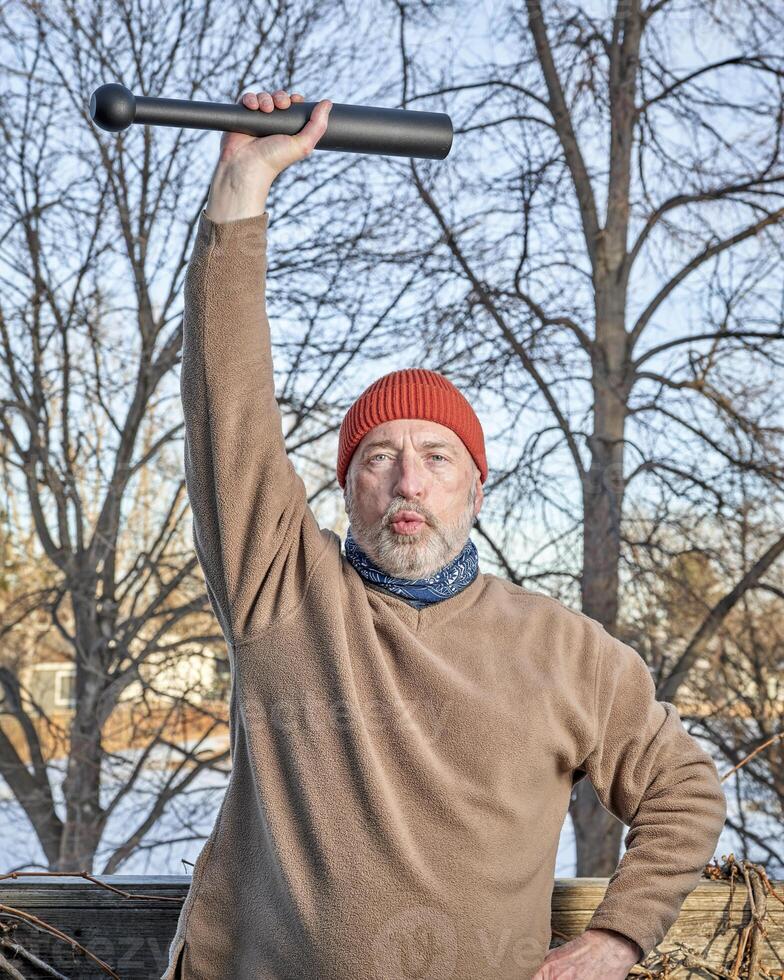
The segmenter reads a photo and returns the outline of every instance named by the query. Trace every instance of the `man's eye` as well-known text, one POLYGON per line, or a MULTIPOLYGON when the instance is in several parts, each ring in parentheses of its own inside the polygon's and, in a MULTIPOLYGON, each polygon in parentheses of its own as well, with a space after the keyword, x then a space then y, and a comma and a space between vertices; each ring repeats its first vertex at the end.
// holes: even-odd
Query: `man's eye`
POLYGON ((431 458, 437 457, 443 460, 447 459, 445 457, 440 455, 441 454, 431 454, 431 458))

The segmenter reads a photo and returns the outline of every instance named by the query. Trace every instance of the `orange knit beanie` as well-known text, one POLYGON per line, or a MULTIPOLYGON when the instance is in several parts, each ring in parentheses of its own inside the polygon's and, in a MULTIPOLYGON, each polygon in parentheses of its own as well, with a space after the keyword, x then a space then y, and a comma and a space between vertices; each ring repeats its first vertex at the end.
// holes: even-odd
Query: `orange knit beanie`
POLYGON ((340 427, 337 466, 337 476, 340 487, 345 488, 346 473, 353 453, 364 437, 371 429, 387 421, 399 419, 423 419, 435 422, 450 428, 460 437, 480 471, 482 484, 486 478, 488 470, 485 452, 483 431, 478 418, 466 398, 445 376, 431 370, 411 368, 392 372, 376 380, 357 399, 348 410, 340 427))

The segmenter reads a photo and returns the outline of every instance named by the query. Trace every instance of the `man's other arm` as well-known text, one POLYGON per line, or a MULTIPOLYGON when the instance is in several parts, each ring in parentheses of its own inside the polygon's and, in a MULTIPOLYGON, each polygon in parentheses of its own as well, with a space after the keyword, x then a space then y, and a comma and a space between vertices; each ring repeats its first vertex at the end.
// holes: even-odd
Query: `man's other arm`
POLYGON ((588 773, 601 804, 630 827, 625 839, 626 849, 587 928, 613 930, 638 944, 642 960, 662 939, 677 918, 685 897, 696 887, 704 865, 711 859, 726 817, 726 801, 714 762, 685 729, 674 705, 656 700, 654 683, 643 659, 635 650, 605 632, 599 654, 595 683, 596 722, 592 750, 580 767, 588 773))

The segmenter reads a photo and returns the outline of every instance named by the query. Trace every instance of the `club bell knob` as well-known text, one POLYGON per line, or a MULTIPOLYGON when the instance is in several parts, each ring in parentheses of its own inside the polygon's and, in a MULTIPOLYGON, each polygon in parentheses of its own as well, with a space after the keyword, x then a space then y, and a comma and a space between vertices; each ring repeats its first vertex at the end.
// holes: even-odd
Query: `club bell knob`
POLYGON ((118 132, 127 128, 133 123, 136 109, 136 101, 132 92, 120 84, 111 83, 102 85, 93 92, 90 102, 90 116, 97 126, 109 132, 118 132))

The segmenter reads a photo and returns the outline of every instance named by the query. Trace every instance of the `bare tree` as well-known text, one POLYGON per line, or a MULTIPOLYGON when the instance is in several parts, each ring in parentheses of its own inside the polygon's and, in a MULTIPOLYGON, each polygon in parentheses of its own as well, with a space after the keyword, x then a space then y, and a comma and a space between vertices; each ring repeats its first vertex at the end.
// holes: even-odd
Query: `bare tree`
MULTIPOLYGON (((56 626, 66 599, 73 609, 69 637, 80 678, 68 765, 66 821, 47 838, 52 867, 88 866, 103 827, 99 788, 105 759, 100 730, 148 647, 174 631, 213 644, 218 628, 190 631, 191 616, 209 613, 200 588, 178 606, 174 600, 197 572, 192 554, 165 561, 165 528, 177 525, 177 469, 159 521, 161 549, 124 555, 117 545, 131 482, 147 467, 156 469, 180 433, 179 409, 145 453, 138 448, 141 420, 170 393, 165 384, 178 361, 180 278, 208 180, 202 134, 145 130, 107 137, 85 118, 88 94, 99 82, 118 79, 140 93, 229 100, 262 75, 312 98, 449 111, 455 123, 455 147, 446 162, 314 155, 312 168, 276 183, 270 198, 275 220, 269 280, 286 441, 318 504, 334 486, 334 437, 344 410, 371 371, 421 363, 445 372, 474 398, 492 438, 487 504, 476 526, 487 554, 510 581, 547 590, 577 605, 621 639, 639 632, 642 605, 633 602, 645 554, 706 548, 704 535, 735 515, 743 503, 731 478, 742 473, 773 511, 782 504, 781 426, 776 422, 783 317, 775 276, 781 256, 782 166, 780 142, 782 64, 764 39, 780 34, 779 12, 767 5, 688 1, 493 6, 486 28, 495 46, 468 46, 480 7, 457 2, 332 6, 244 4, 224 9, 182 2, 166 12, 164 36, 143 30, 150 13, 90 5, 27 6, 22 28, 3 21, 9 80, 0 125, 9 181, 2 189, 2 306, 4 458, 27 494, 31 521, 58 576, 58 592, 46 600, 56 626), (92 522, 74 471, 78 458, 103 488, 92 522)), ((719 555, 714 606, 655 660, 659 690, 674 698, 704 652, 715 653, 728 615, 750 591, 770 587, 780 549, 775 532, 755 539, 757 554, 719 555)), ((621 830, 582 780, 570 806, 577 833, 579 875, 607 875, 617 862, 621 830)), ((112 868, 153 833, 144 821, 107 860, 112 868)))
POLYGON ((779 597, 748 592, 730 619, 730 623, 717 642, 715 655, 694 683, 703 704, 717 704, 717 710, 695 718, 695 725, 719 751, 724 761, 722 769, 727 797, 733 804, 726 820, 744 848, 762 855, 770 874, 780 874, 784 866, 784 843, 781 832, 784 821, 784 681, 784 628, 779 597))
POLYGON ((767 502, 748 493, 746 473, 737 474, 737 509, 719 520, 703 519, 700 531, 668 521, 655 527, 649 514, 626 519, 627 536, 636 538, 629 548, 630 563, 635 569, 635 584, 627 590, 627 605, 634 605, 634 617, 626 620, 624 638, 645 655, 659 690, 665 690, 677 675, 680 714, 715 757, 730 805, 727 822, 742 850, 765 862, 771 875, 784 869, 780 829, 784 816, 784 784, 781 779, 784 732, 784 661, 782 657, 782 591, 770 575, 758 574, 757 566, 778 546, 778 521, 768 513, 767 502), (745 581, 756 576, 754 588, 744 587, 745 581))
MULTIPOLYGON (((416 351, 486 405, 499 449, 488 485, 488 506, 476 525, 501 573, 517 583, 546 589, 572 603, 621 639, 633 632, 633 548, 656 550, 665 528, 687 527, 689 550, 709 520, 720 525, 742 506, 731 480, 743 473, 772 510, 781 508, 784 479, 780 414, 783 327, 780 276, 784 183, 782 140, 784 60, 767 41, 782 34, 784 14, 778 5, 665 0, 580 3, 530 1, 494 7, 485 26, 465 3, 381 5, 397 31, 400 70, 399 103, 413 109, 441 104, 455 119, 455 150, 444 165, 396 165, 403 201, 391 219, 397 241, 418 243, 393 255, 399 273, 418 264, 421 303, 397 325, 397 334, 422 340, 416 351), (462 24, 468 49, 448 58, 442 45, 419 43, 425 31, 447 23, 451 45, 462 24), (647 512, 653 530, 647 542, 636 539, 634 516, 647 512), (484 44, 468 43, 484 27, 484 44)), ((769 589, 784 549, 784 538, 774 532, 754 540, 759 551, 720 566, 724 594, 689 636, 676 637, 659 677, 659 697, 673 700, 701 654, 715 648, 729 612, 752 590, 769 589)), ((609 875, 617 864, 622 825, 602 808, 587 779, 575 787, 570 808, 576 831, 578 875, 609 875)))
MULTIPOLYGON (((247 88, 282 84, 307 95, 340 68, 341 9, 333 7, 329 25, 315 3, 246 2, 229 8, 183 0, 173 5, 66 3, 15 3, 0 12, 0 42, 4 56, 0 149, 5 177, 0 193, 0 351, 0 460, 20 507, 14 534, 33 532, 50 573, 42 586, 18 578, 3 608, 0 728, 0 773, 25 813, 51 869, 90 870, 100 850, 103 871, 115 871, 134 853, 203 834, 192 798, 204 774, 226 770, 228 748, 210 740, 226 726, 225 704, 210 699, 194 680, 175 691, 162 680, 186 655, 215 660, 225 650, 193 551, 181 461, 182 422, 176 378, 181 342, 181 283, 196 223, 206 199, 218 138, 193 131, 134 127, 116 137, 94 128, 88 116, 89 94, 104 81, 120 81, 137 93, 232 101, 247 88), (43 611, 75 667, 75 706, 61 739, 67 747, 60 814, 54 803, 57 770, 49 753, 55 729, 14 668, 28 656, 26 621, 43 611), (106 838, 109 819, 123 813, 120 836, 106 838), (174 811, 179 830, 161 832, 161 817, 174 811), (167 761, 154 780, 150 763, 161 753, 167 761), (131 692, 135 711, 122 713, 131 692), (175 737, 189 718, 191 733, 175 737), (14 741, 5 722, 24 736, 14 741)), ((282 406, 295 421, 289 434, 293 452, 303 452, 335 429, 333 416, 318 409, 331 400, 325 387, 308 407, 284 374, 282 406)), ((301 176, 275 190, 283 197, 281 227, 297 225, 313 256, 329 241, 307 233, 301 214, 308 187, 301 176)), ((316 164, 309 171, 311 188, 325 177, 316 164)), ((270 279, 288 264, 285 256, 271 265, 270 279)), ((307 215, 316 228, 324 222, 312 207, 307 215)), ((295 355, 288 366, 292 377, 300 375, 295 355)))

